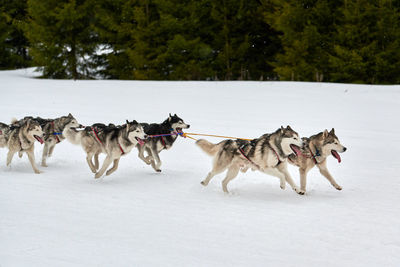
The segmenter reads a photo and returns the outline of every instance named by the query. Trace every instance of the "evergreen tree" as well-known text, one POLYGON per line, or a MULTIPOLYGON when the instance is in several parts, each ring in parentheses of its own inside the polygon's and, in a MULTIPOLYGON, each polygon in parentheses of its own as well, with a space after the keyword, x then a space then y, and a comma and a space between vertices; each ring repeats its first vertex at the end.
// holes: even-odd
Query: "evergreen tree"
POLYGON ((30 66, 30 60, 27 47, 28 46, 28 42, 24 35, 21 25, 26 21, 26 0, 0 0, 0 69, 19 68, 30 66))
POLYGON ((272 12, 266 14, 266 18, 276 30, 282 32, 280 38, 282 42, 283 52, 276 55, 276 59, 274 63, 275 69, 281 80, 293 80, 316 81, 329 80, 330 67, 328 61, 330 53, 333 48, 333 42, 332 37, 335 32, 335 25, 338 14, 338 8, 341 4, 341 1, 318 0, 305 0, 301 1, 293 0, 283 1, 274 0, 272 3, 272 12))
POLYGON ((40 68, 43 72, 43 76, 49 78, 71 78, 75 79, 86 78, 90 78, 94 74, 92 58, 96 48, 96 34, 93 32, 92 25, 94 18, 94 11, 93 7, 94 3, 92 0, 28 0, 28 10, 30 17, 29 23, 25 27, 26 34, 31 44, 31 54, 36 65, 41 66, 40 68))

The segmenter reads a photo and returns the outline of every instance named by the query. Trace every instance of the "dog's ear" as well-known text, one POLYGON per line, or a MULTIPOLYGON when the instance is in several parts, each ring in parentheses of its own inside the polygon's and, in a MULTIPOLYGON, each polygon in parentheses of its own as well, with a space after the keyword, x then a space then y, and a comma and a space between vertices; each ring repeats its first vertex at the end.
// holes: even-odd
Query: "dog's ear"
POLYGON ((175 112, 174 116, 177 117, 177 114, 175 112))
POLYGON ((126 124, 129 124, 129 122, 130 121, 126 120, 126 124))
POLYGON ((134 120, 130 123, 134 124, 138 124, 139 123, 135 120, 134 120))
POLYGON ((291 127, 290 127, 288 124, 286 129, 293 131, 291 127))
POLYGON ((282 125, 280 128, 280 132, 283 133, 284 129, 284 127, 282 125))
POLYGON ((331 135, 335 135, 335 129, 333 127, 330 132, 331 135))
POLYGON ((31 123, 31 119, 28 119, 26 123, 27 125, 27 127, 29 127, 31 123))
POLYGON ((70 113, 69 112, 68 117, 73 118, 73 115, 70 113))
POLYGON ((169 115, 168 121, 171 122, 171 119, 172 117, 170 112, 169 115))
POLYGON ((323 138, 326 138, 328 135, 329 134, 327 130, 325 129, 323 133, 323 138))

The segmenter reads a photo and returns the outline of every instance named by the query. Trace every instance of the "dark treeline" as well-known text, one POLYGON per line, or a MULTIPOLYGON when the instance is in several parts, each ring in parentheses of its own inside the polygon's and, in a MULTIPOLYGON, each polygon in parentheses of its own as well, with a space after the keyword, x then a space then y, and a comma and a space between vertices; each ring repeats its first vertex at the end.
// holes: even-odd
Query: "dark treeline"
POLYGON ((280 80, 315 81, 383 84, 400 82, 400 1, 383 0, 189 0, 0 0, 0 70, 40 65, 44 77, 83 79, 97 78, 118 79, 186 80, 280 80))

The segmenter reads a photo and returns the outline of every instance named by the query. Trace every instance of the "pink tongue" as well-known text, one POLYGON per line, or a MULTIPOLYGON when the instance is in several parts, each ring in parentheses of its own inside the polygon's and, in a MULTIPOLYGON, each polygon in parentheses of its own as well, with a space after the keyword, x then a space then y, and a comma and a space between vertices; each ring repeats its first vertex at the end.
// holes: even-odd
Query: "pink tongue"
POLYGON ((137 140, 138 142, 141 146, 144 145, 144 141, 142 139, 138 138, 137 140))
POLYGON ((333 156, 337 159, 339 163, 341 162, 341 158, 339 154, 334 150, 331 151, 331 152, 333 156))
POLYGON ((301 153, 302 155, 301 150, 298 150, 300 149, 296 146, 292 145, 291 148, 295 151, 297 155, 301 155, 301 153))
POLYGON ((43 139, 37 136, 35 136, 36 140, 37 140, 42 144, 45 142, 42 140, 43 139))

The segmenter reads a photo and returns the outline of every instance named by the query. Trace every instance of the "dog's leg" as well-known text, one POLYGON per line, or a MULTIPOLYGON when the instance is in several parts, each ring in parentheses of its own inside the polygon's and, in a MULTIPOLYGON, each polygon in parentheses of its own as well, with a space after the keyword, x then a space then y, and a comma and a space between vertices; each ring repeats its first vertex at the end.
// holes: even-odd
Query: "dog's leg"
POLYGON ((51 157, 54 151, 54 149, 56 145, 55 143, 51 143, 48 154, 48 157, 51 157))
POLYGON ((301 195, 304 195, 305 192, 297 187, 297 186, 294 182, 289 173, 287 168, 287 164, 285 161, 277 166, 279 171, 285 176, 285 179, 286 181, 291 187, 294 191, 301 195))
POLYGON ((147 156, 145 157, 146 161, 150 162, 150 165, 153 160, 154 162, 154 160, 152 156, 152 153, 150 148, 146 147, 147 156))
POLYGON ((209 172, 207 176, 201 183, 203 186, 207 186, 212 178, 216 175, 222 172, 227 168, 227 164, 218 165, 219 163, 219 161, 217 157, 214 161, 213 167, 211 171, 209 172))
POLYGON ((16 151, 9 150, 7 156, 7 161, 6 165, 8 166, 10 165, 14 155, 16 152, 16 151))
POLYGON ((120 158, 116 158, 118 159, 115 159, 113 163, 113 167, 106 172, 106 176, 110 175, 112 173, 117 170, 119 163, 120 158))
POLYGON ((95 154, 93 153, 87 153, 87 155, 86 159, 88 164, 90 168, 93 173, 96 173, 97 169, 95 167, 92 162, 92 159, 95 154))
POLYGON ((45 142, 42 155, 42 159, 41 166, 46 167, 48 167, 46 163, 47 155, 48 157, 49 147, 49 143, 47 142, 45 142))
MULTIPOLYGON (((149 156, 145 157, 144 155, 145 145, 141 146, 139 144, 138 148, 139 154, 138 152, 138 157, 142 160, 148 165, 152 164, 151 163, 151 157, 149 156)), ((147 154, 150 154, 148 151, 147 154)))
POLYGON ((276 177, 280 179, 280 187, 283 191, 286 187, 286 182, 285 175, 276 168, 272 167, 273 168, 266 168, 261 171, 272 176, 276 177))
POLYGON ((144 153, 145 149, 144 146, 139 146, 138 149, 138 157, 148 165, 152 164, 151 163, 151 158, 150 156, 144 157, 144 153))
POLYGON ((300 180, 300 189, 305 192, 306 192, 307 176, 307 174, 309 170, 305 169, 299 168, 300 180))
POLYGON ((101 177, 112 162, 113 161, 110 155, 107 155, 107 156, 104 161, 103 164, 102 168, 96 173, 95 177, 96 179, 101 177))
POLYGON ((319 167, 320 172, 332 185, 334 187, 338 190, 342 190, 342 187, 338 185, 332 176, 329 172, 326 165, 326 160, 317 165, 318 169, 319 167))
POLYGON ((94 166, 97 171, 99 167, 99 153, 95 153, 94 156, 94 166))
POLYGON ((41 171, 37 169, 35 161, 34 150, 33 146, 26 152, 28 156, 28 157, 33 169, 36 174, 40 174, 41 172, 41 171))
POLYGON ((19 158, 22 158, 23 154, 22 150, 21 152, 20 150, 18 153, 19 158))
POLYGON ((225 193, 229 193, 227 187, 228 183, 232 180, 237 176, 240 169, 239 167, 235 165, 230 165, 232 166, 228 169, 227 174, 225 178, 222 182, 222 186, 223 190, 225 193))
POLYGON ((151 151, 151 155, 153 159, 151 163, 152 166, 156 172, 161 172, 161 168, 160 170, 161 165, 161 161, 158 153, 155 148, 151 148, 150 151, 151 151))

